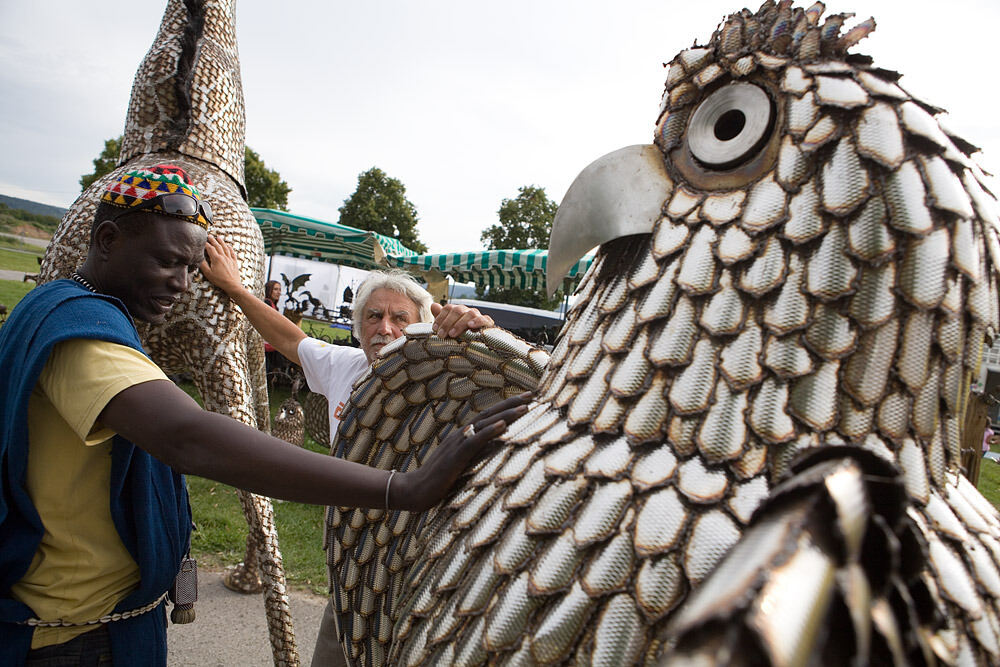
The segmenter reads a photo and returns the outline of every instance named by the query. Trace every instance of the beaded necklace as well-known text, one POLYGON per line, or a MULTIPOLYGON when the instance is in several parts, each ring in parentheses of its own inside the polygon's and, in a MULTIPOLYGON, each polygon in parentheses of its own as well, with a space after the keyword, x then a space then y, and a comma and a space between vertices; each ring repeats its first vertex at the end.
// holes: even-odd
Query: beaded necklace
POLYGON ((92 284, 78 273, 75 271, 71 274, 71 278, 93 293, 97 293, 97 291, 92 284))

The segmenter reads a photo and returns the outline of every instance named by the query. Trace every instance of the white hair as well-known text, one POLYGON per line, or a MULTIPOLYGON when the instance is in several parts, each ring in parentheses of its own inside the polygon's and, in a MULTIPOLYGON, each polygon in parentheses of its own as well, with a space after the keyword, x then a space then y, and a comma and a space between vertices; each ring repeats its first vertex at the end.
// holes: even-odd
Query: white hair
POLYGON ((419 321, 424 322, 429 322, 433 320, 431 309, 433 298, 430 293, 423 289, 411 275, 400 269, 389 269, 372 271, 359 287, 355 299, 355 305, 353 313, 353 334, 360 342, 362 322, 367 302, 372 293, 379 289, 385 289, 406 296, 417 306, 419 321))

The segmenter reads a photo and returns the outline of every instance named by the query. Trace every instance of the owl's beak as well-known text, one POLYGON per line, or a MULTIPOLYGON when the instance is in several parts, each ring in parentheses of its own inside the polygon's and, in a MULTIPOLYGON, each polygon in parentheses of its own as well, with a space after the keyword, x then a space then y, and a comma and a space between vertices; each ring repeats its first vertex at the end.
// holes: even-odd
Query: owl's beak
POLYGON ((576 261, 596 246, 623 236, 651 233, 673 188, 673 183, 665 168, 661 152, 653 145, 634 145, 611 152, 588 165, 572 183, 564 196, 553 221, 547 261, 546 283, 548 296, 553 294, 576 261))

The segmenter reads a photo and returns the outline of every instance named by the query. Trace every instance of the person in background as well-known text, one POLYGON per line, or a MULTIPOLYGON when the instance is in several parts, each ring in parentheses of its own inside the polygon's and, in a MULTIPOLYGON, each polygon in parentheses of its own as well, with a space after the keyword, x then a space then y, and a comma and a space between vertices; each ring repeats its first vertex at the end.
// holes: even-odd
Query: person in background
POLYGON ((440 305, 406 272, 396 269, 371 272, 356 291, 352 333, 360 343, 360 348, 332 344, 310 337, 299 327, 258 300, 241 282, 238 259, 234 250, 221 239, 210 235, 206 249, 209 262, 202 266, 202 273, 211 282, 224 291, 243 312, 257 331, 290 361, 302 367, 310 389, 327 397, 330 407, 330 434, 334 434, 354 382, 371 364, 382 347, 400 337, 408 324, 433 321, 434 332, 443 337, 456 337, 465 332, 493 325, 493 320, 476 309, 456 304, 440 305))
POLYGON ((275 280, 270 280, 265 283, 265 287, 264 291, 265 295, 265 303, 275 310, 278 310, 278 304, 281 294, 281 286, 279 282, 275 280))
MULTIPOLYGON (((264 344, 266 368, 266 373, 269 379, 275 370, 282 368, 281 355, 272 345, 265 340, 264 344)), ((274 310, 280 312, 278 308, 278 304, 281 294, 281 286, 279 282, 275 280, 270 280, 265 283, 264 293, 265 297, 264 302, 274 310)))

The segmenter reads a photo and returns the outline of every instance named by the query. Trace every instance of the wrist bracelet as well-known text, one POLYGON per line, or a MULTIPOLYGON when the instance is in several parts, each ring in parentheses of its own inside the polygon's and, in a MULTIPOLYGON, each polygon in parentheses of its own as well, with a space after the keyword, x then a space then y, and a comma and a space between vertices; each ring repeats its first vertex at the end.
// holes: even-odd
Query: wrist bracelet
POLYGON ((397 471, 394 469, 390 471, 388 476, 385 491, 385 510, 389 512, 389 500, 390 488, 393 477, 397 471))

